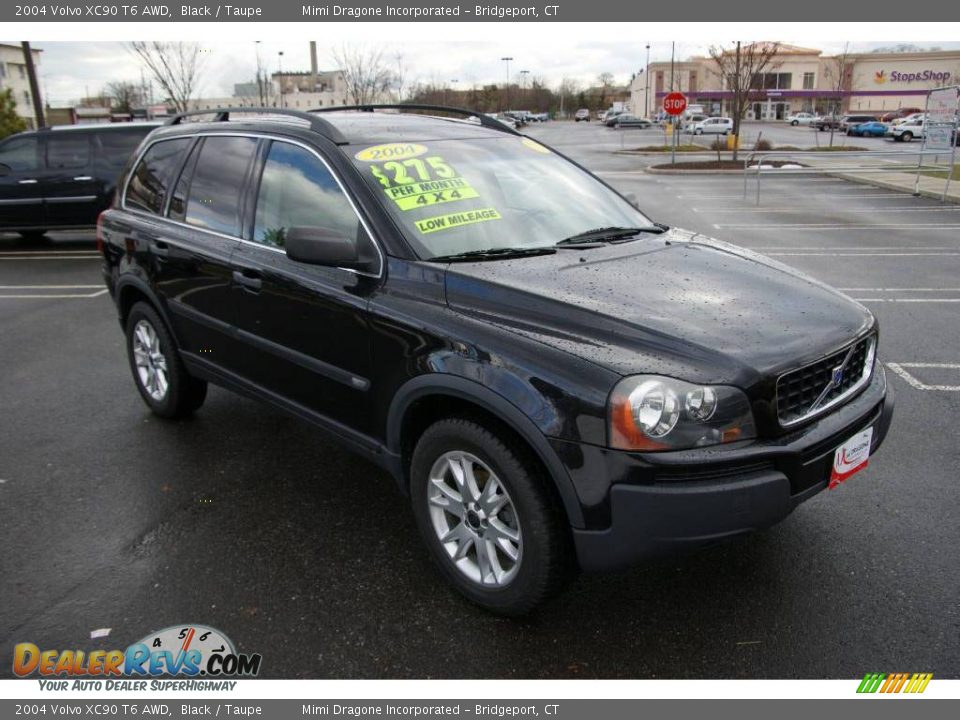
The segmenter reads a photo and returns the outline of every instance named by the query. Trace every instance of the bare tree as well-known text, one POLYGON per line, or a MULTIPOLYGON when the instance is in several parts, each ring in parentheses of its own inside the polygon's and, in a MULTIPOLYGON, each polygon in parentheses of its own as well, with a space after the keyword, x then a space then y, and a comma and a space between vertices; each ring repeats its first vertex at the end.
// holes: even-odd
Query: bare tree
POLYGON ((129 44, 131 51, 137 55, 164 92, 177 111, 182 112, 189 110, 189 103, 197 89, 202 71, 203 59, 199 43, 194 42, 136 41, 129 44))
POLYGON ((393 75, 392 94, 396 102, 401 103, 404 101, 407 91, 407 86, 406 82, 407 78, 408 68, 403 54, 398 52, 394 55, 395 69, 393 75))
MULTIPOLYGON (((779 66, 775 58, 782 45, 778 42, 755 42, 743 46, 738 40, 733 47, 711 46, 709 52, 716 66, 717 71, 721 78, 721 87, 734 93, 731 109, 733 120, 733 134, 739 138, 740 134, 740 123, 751 100, 751 91, 762 89, 763 85, 762 81, 765 71, 779 66)), ((737 160, 739 142, 734 145, 733 160, 737 160)))
POLYGON ((359 105, 376 102, 387 96, 397 83, 397 77, 390 69, 384 57, 383 51, 378 49, 368 49, 361 46, 343 46, 332 53, 339 70, 342 74, 348 96, 352 103, 359 105))
POLYGON ((116 81, 107 83, 101 94, 111 99, 111 106, 114 111, 128 114, 132 112, 133 108, 143 103, 142 93, 142 89, 138 83, 127 81, 116 81))
POLYGON ((852 62, 850 56, 849 43, 846 43, 842 52, 825 60, 824 69, 824 76, 830 83, 831 98, 829 147, 833 147, 834 135, 842 109, 842 92, 850 86, 852 62))
POLYGON ((564 107, 568 99, 572 100, 574 96, 576 96, 580 89, 580 84, 576 79, 568 77, 564 77, 561 82, 558 88, 559 102, 560 106, 559 110, 561 117, 565 117, 568 110, 564 107))

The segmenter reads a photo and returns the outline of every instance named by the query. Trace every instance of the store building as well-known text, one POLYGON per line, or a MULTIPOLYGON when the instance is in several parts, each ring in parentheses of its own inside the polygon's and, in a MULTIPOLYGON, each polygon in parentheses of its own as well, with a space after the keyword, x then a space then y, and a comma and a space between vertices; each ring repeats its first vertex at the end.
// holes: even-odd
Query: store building
MULTIPOLYGON (((745 120, 777 120, 799 111, 820 113, 847 112, 880 114, 902 108, 923 107, 928 93, 933 88, 960 82, 960 50, 910 53, 866 53, 848 54, 844 57, 823 55, 821 50, 782 44, 750 93, 750 100, 745 120)), ((681 62, 652 62, 646 71, 638 73, 631 86, 631 104, 635 109, 648 108, 648 114, 655 115, 661 106, 663 97, 673 89, 687 94, 689 103, 702 105, 708 114, 730 114, 733 94, 722 82, 717 62, 709 56, 696 56, 681 62)))

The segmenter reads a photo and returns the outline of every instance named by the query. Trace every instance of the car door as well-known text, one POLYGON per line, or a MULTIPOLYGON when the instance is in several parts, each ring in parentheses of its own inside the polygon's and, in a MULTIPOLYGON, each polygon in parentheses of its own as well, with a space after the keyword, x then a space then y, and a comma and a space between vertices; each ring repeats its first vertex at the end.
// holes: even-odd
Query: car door
POLYGON ((260 140, 254 137, 226 134, 210 134, 196 139, 171 190, 167 212, 167 231, 156 239, 156 262, 163 267, 161 292, 169 310, 181 347, 193 360, 231 376, 237 376, 246 345, 236 337, 237 309, 233 292, 231 260, 240 243, 245 197, 260 140))
POLYGON ((252 192, 254 206, 248 241, 242 243, 233 258, 234 297, 238 313, 238 331, 248 347, 242 358, 244 376, 258 387, 337 425, 368 433, 370 428, 370 376, 369 337, 366 313, 368 297, 379 281, 347 270, 292 261, 283 251, 285 234, 290 227, 322 227, 365 244, 373 242, 335 175, 317 152, 305 146, 277 139, 264 148, 259 177, 252 192))
POLYGON ((35 228, 42 228, 45 219, 42 190, 40 182, 41 143, 37 134, 27 134, 8 138, 0 144, 0 229, 35 228))
POLYGON ((44 136, 44 147, 45 167, 41 181, 42 190, 46 207, 47 223, 52 227, 79 226, 91 226, 95 224, 98 211, 98 185, 93 173, 92 134, 88 130, 53 130, 44 136))

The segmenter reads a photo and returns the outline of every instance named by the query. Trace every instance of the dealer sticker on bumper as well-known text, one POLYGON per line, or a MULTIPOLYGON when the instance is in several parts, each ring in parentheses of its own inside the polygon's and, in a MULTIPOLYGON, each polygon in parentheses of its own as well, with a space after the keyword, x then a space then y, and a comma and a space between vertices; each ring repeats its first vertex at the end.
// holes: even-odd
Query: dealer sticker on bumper
POLYGON ((830 490, 867 466, 870 451, 873 428, 870 427, 850 438, 836 450, 828 487, 830 490))

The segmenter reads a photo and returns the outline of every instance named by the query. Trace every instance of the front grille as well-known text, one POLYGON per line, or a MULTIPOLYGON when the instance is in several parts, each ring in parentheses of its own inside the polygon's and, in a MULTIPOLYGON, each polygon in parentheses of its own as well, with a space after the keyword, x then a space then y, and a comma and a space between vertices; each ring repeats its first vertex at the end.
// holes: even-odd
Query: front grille
POLYGON ((837 404, 861 388, 869 378, 873 362, 875 337, 870 336, 829 356, 804 367, 781 376, 777 384, 777 411, 781 425, 789 426, 813 416, 837 404), (834 370, 843 366, 842 377, 838 383, 834 382, 834 370))

